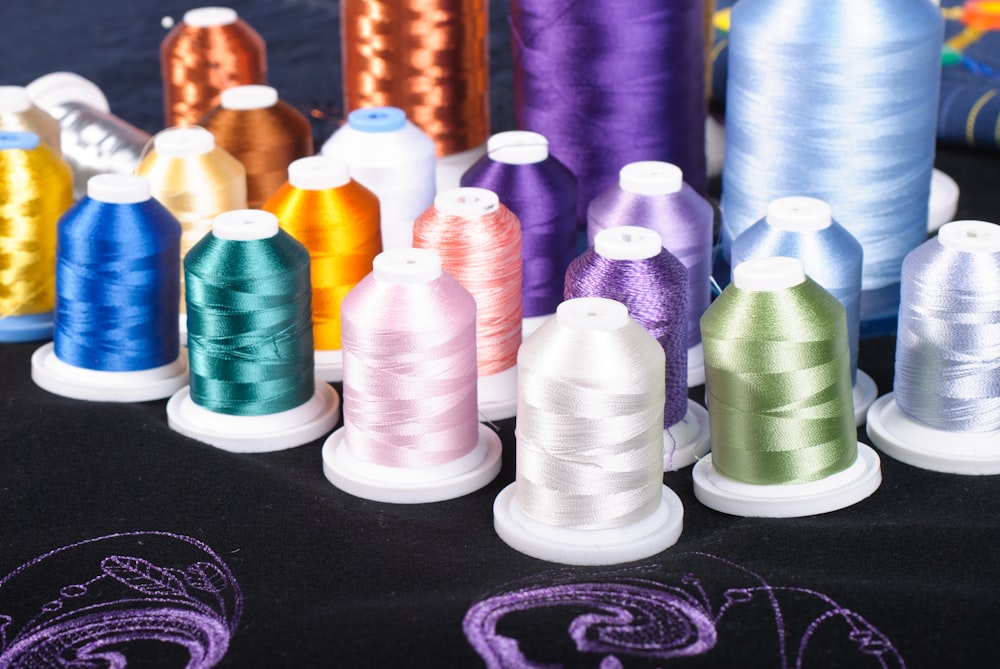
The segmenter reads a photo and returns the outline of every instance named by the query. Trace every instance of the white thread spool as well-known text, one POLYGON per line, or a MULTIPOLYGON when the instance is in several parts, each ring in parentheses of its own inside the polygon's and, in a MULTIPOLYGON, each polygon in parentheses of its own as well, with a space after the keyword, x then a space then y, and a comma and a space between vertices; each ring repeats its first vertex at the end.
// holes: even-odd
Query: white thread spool
MULTIPOLYGON (((708 507, 727 514, 748 517, 799 517, 824 513, 847 507, 867 498, 877 490, 881 483, 880 459, 873 449, 858 441, 856 458, 852 465, 823 479, 801 483, 767 484, 752 484, 734 480, 718 472, 713 466, 711 454, 699 461, 693 469, 694 490, 697 499, 708 507)), ((733 284, 743 291, 784 291, 806 281, 805 269, 800 260, 786 257, 771 257, 749 260, 736 266, 733 273, 733 284)))
MULTIPOLYGON (((894 393, 890 392, 878 399, 869 410, 867 418, 867 433, 878 448, 895 459, 920 468, 942 472, 971 475, 987 475, 1000 474, 1000 430, 985 432, 960 432, 941 430, 922 423, 903 413, 896 402, 894 393)), ((1000 226, 982 221, 963 220, 947 223, 941 227, 937 239, 941 246, 965 254, 1000 254, 1000 226)))
MULTIPOLYGON (((31 359, 33 381, 40 387, 54 394, 81 400, 115 402, 143 402, 168 397, 185 385, 188 379, 186 355, 180 354, 173 362, 153 368, 130 371, 108 371, 82 368, 63 361, 55 353, 53 341, 37 349, 31 359)), ((111 174, 93 176, 88 180, 87 197, 103 203, 129 205, 148 201, 151 197, 149 181, 142 176, 111 174)))
MULTIPOLYGON (((269 452, 298 446, 314 440, 329 432, 339 420, 340 400, 335 390, 321 380, 315 380, 315 391, 310 399, 296 407, 267 415, 247 416, 223 414, 198 405, 191 397, 190 386, 184 386, 170 398, 167 405, 168 425, 181 434, 227 451, 249 453, 269 452)), ((245 209, 226 212, 214 218, 211 235, 235 243, 273 238, 279 231, 278 219, 271 213, 260 210, 245 209)))
MULTIPOLYGON (((540 559, 574 565, 605 565, 641 559, 661 552, 676 542, 682 532, 683 506, 679 498, 665 485, 661 487, 659 503, 650 514, 627 525, 606 529, 580 529, 541 522, 529 516, 518 501, 516 481, 503 489, 494 502, 494 526, 501 539, 516 550, 540 559)), ((567 328, 576 332, 592 331, 612 333, 629 326, 631 321, 626 308, 620 303, 602 298, 578 298, 561 303, 554 317, 522 345, 522 355, 544 340, 552 328, 567 328)))
MULTIPOLYGON (((401 504, 435 502, 463 496, 481 488, 495 478, 501 466, 501 443, 497 434, 483 425, 478 425, 478 443, 468 453, 449 462, 421 468, 385 465, 364 460, 353 454, 347 439, 347 430, 343 427, 334 432, 325 442, 322 451, 324 474, 334 486, 354 496, 377 501, 401 504)), ((365 279, 392 286, 428 284, 442 275, 441 259, 430 250, 410 248, 384 252, 376 256, 372 274, 365 279)))
POLYGON ((380 201, 383 250, 412 247, 413 221, 434 202, 435 191, 435 146, 432 140, 407 119, 404 111, 394 107, 378 107, 355 110, 348 115, 348 122, 335 132, 321 147, 322 155, 342 160, 349 164, 352 177, 377 195, 380 201))
MULTIPOLYGON (((688 398, 686 413, 682 419, 663 431, 664 452, 663 457, 664 471, 674 471, 693 464, 698 457, 706 453, 710 445, 708 414, 704 407, 688 398)), ((604 229, 594 237, 594 252, 610 260, 630 261, 649 259, 658 255, 663 249, 660 235, 652 229, 630 226, 604 229)))

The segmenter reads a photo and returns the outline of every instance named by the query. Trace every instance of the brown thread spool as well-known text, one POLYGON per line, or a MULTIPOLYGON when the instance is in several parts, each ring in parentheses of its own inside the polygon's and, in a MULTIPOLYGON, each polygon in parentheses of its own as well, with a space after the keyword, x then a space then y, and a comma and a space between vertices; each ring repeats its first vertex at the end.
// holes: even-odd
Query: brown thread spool
POLYGON ((258 208, 280 189, 286 180, 288 167, 294 160, 314 154, 311 127, 306 117, 290 105, 280 100, 274 87, 259 85, 246 85, 228 89, 221 94, 220 104, 209 111, 199 124, 215 136, 217 144, 243 163, 247 177, 247 198, 249 207, 258 208))

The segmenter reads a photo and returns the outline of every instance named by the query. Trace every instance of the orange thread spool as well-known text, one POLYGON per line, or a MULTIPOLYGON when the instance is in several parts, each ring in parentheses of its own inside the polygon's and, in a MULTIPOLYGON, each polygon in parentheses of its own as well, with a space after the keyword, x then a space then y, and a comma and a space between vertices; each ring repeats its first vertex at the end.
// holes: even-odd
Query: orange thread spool
POLYGON ((390 106, 403 108, 408 117, 435 141, 438 156, 447 156, 471 149, 483 143, 489 133, 488 84, 487 12, 485 0, 343 0, 341 7, 345 109, 390 106))
POLYGON ((160 52, 166 126, 194 125, 209 109, 218 103, 221 92, 237 85, 265 83, 266 79, 266 46, 261 36, 231 9, 222 7, 202 7, 186 12, 182 21, 167 34, 161 43, 160 52))
POLYGON ((246 169, 248 206, 257 209, 285 183, 288 167, 294 160, 314 154, 311 127, 306 117, 290 105, 278 99, 277 91, 272 87, 260 85, 247 85, 227 89, 220 95, 220 105, 211 109, 199 123, 215 136, 217 144, 239 160, 246 169))
POLYGON ((288 181, 262 207, 277 216, 281 227, 307 248, 310 254, 313 297, 313 329, 314 345, 317 350, 317 378, 328 381, 341 381, 338 362, 341 345, 341 303, 349 291, 372 270, 374 257, 382 251, 379 221, 379 200, 373 193, 350 178, 347 164, 339 160, 318 156, 295 160, 288 168, 288 181), (324 357, 321 353, 334 351, 338 354, 324 357))

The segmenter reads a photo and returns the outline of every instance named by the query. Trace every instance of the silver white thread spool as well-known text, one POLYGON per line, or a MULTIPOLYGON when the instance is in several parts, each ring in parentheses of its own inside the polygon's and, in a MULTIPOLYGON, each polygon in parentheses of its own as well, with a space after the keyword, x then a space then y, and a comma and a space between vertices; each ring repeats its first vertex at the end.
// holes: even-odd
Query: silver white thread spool
POLYGON ((352 111, 348 116, 348 122, 335 132, 322 146, 321 154, 347 162, 353 178, 378 196, 380 201, 383 250, 412 247, 413 221, 432 204, 436 192, 435 177, 435 143, 407 118, 403 110, 393 107, 380 107, 352 111))
MULTIPOLYGON (((353 453, 346 424, 350 419, 350 413, 345 411, 345 426, 334 432, 325 442, 322 451, 324 474, 334 486, 355 496, 376 501, 403 504, 435 502, 463 496, 481 488, 494 479, 500 470, 502 445, 497 434, 485 426, 477 424, 478 441, 466 454, 444 463, 423 467, 394 466, 370 461, 353 453)), ((382 284, 388 294, 408 285, 428 284, 442 276, 441 259, 429 249, 411 249, 390 250, 375 257, 373 272, 362 281, 382 284)), ((345 337, 344 360, 345 388, 352 380, 352 374, 412 375, 413 371, 366 369, 361 365, 352 373, 353 352, 345 337)), ((406 324, 390 323, 381 328, 381 335, 390 335, 406 324)), ((468 326, 474 329, 474 301, 466 292, 470 305, 468 326)), ((474 368, 475 353, 474 346, 468 351, 474 368)), ((401 398, 383 398, 386 405, 401 398)), ((433 404, 434 398, 425 398, 423 404, 433 404)), ((349 303, 344 306, 344 313, 350 312, 352 308, 349 303)), ((475 424, 477 418, 473 413, 467 418, 475 424)), ((411 419, 423 410, 410 411, 411 419)))
MULTIPOLYGON (((852 465, 823 479, 799 483, 755 484, 735 480, 722 474, 713 466, 711 454, 698 462, 692 472, 695 495, 700 502, 713 509, 732 515, 748 517, 799 517, 824 513, 847 507, 865 499, 876 491, 882 482, 880 460, 873 449, 858 441, 857 456, 852 465)), ((782 291, 801 284, 806 280, 805 268, 799 259, 779 256, 746 261, 734 268, 733 283, 737 289, 747 291, 782 291)))
POLYGON ((54 72, 38 78, 28 85, 27 90, 33 101, 57 120, 61 128, 62 154, 74 172, 74 196, 80 199, 87 191, 88 180, 95 175, 107 173, 132 174, 151 138, 148 133, 111 114, 108 101, 99 87, 85 78, 70 72, 54 72))
MULTIPOLYGON (((36 350, 31 359, 33 381, 40 387, 55 394, 80 400, 115 402, 144 402, 168 397, 187 384, 188 377, 187 357, 182 352, 173 362, 153 368, 130 371, 108 371, 82 368, 63 361, 56 355, 53 342, 49 342, 36 350)), ((151 197, 149 183, 144 177, 114 174, 92 176, 88 182, 87 197, 100 202, 130 205, 148 201, 151 197)))
MULTIPOLYGON (((677 470, 693 464, 699 456, 704 455, 710 446, 709 423, 706 409, 688 398, 686 412, 682 419, 663 430, 663 467, 665 471, 677 470)), ((659 234, 653 230, 631 226, 604 229, 594 237, 594 252, 610 260, 628 261, 648 259, 657 255, 664 249, 659 234)))
POLYGON ((661 345, 632 320, 623 304, 602 298, 577 298, 560 304, 556 313, 523 343, 519 354, 518 443, 518 479, 501 491, 494 503, 494 526, 501 539, 518 551, 543 560, 580 565, 614 564, 652 556, 674 544, 682 531, 683 506, 678 496, 662 484, 663 356, 661 345), (570 356, 581 364, 561 364, 570 356))
MULTIPOLYGON (((981 431, 946 428, 941 411, 921 413, 928 401, 942 393, 942 384, 949 383, 979 393, 985 380, 981 371, 974 384, 961 385, 964 379, 950 374, 913 389, 923 397, 912 399, 911 416, 902 410, 895 393, 889 393, 879 398, 868 412, 867 432, 878 448, 895 459, 928 470, 971 475, 1000 474, 1000 428, 987 427, 981 431)), ((930 317, 921 306, 919 313, 909 313, 917 299, 927 299, 914 294, 916 287, 911 262, 919 256, 923 258, 934 257, 939 261, 940 277, 923 276, 923 280, 948 282, 942 270, 965 274, 975 263, 993 267, 992 277, 1000 276, 1000 226, 982 221, 955 221, 942 226, 937 236, 911 252, 904 263, 903 286, 897 343, 897 366, 905 352, 904 347, 920 350, 920 354, 943 358, 950 348, 960 346, 959 338, 969 334, 969 323, 956 323, 954 328, 925 326, 919 331, 903 331, 910 319, 930 317)), ((965 342, 960 355, 967 365, 980 365, 992 359, 996 365, 997 311, 990 318, 993 346, 984 350, 974 343, 965 342)), ((996 296, 998 285, 982 288, 996 296)), ((958 360, 949 364, 956 372, 962 367, 958 360)), ((970 399, 966 410, 974 410, 974 401, 970 399)), ((991 400, 1000 399, 999 391, 991 400)), ((993 386, 1000 389, 1000 379, 993 386)), ((988 336, 984 330, 978 336, 988 336)))
MULTIPOLYGON (((227 451, 246 453, 257 453, 288 449, 317 439, 330 431, 340 419, 340 400, 335 390, 324 382, 316 380, 314 393, 306 402, 290 409, 270 414, 250 416, 223 414, 198 405, 191 397, 190 386, 183 387, 172 396, 167 404, 168 425, 174 430, 184 435, 227 451)), ((226 212, 215 217, 210 235, 236 243, 267 239, 275 236, 279 230, 278 220, 273 214, 260 210, 243 209, 226 212)))

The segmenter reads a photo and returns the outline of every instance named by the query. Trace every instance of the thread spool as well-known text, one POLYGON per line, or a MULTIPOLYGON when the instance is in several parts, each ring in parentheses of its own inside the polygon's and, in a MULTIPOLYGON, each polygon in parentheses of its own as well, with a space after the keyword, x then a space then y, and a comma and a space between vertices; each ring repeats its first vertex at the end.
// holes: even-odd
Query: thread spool
POLYGON ((895 391, 879 398, 868 412, 868 433, 876 447, 895 459, 925 469, 951 473, 981 475, 1000 473, 1000 383, 998 379, 997 331, 998 291, 1000 284, 1000 227, 989 222, 964 220, 945 224, 935 237, 911 252, 904 261, 900 315, 896 349, 895 391))
POLYGON ((412 247, 413 222, 423 211, 432 205, 435 194, 435 143, 409 120, 403 110, 395 107, 376 107, 354 110, 348 116, 347 123, 339 129, 322 145, 322 155, 348 162, 353 178, 379 196, 381 211, 382 247, 386 250, 412 247))
POLYGON ((0 131, 0 251, 5 257, 0 273, 0 342, 22 342, 42 340, 51 337, 53 323, 54 279, 56 228, 58 219, 72 203, 72 175, 68 166, 49 145, 43 142, 37 134, 25 131, 0 131))
POLYGON ((475 302, 471 295, 443 270, 439 256, 426 249, 398 249, 377 255, 372 272, 346 297, 343 306, 344 332, 344 424, 323 445, 324 474, 333 485, 355 496, 385 502, 409 504, 439 501, 462 496, 483 487, 500 472, 501 443, 496 433, 477 422, 475 331, 475 302))
POLYGON ((57 120, 61 133, 62 154, 74 173, 74 197, 78 199, 86 195, 88 182, 91 177, 104 173, 132 174, 138 165, 143 151, 151 139, 149 134, 112 114, 107 100, 98 85, 72 72, 54 72, 37 78, 26 87, 33 102, 57 120))
POLYGON ((489 128, 488 10, 486 0, 347 0, 341 3, 342 74, 345 110, 392 105, 404 110, 407 116, 433 140, 436 146, 436 190, 442 191, 458 187, 461 175, 482 155, 489 128))
POLYGON ((339 397, 329 385, 314 380, 313 369, 308 251, 279 228, 278 219, 267 211, 245 209, 227 212, 214 218, 211 232, 185 256, 184 269, 190 289, 187 295, 188 341, 191 383, 174 394, 167 403, 168 425, 181 434, 230 452, 261 452, 285 449, 313 441, 331 430, 339 419, 339 397))
POLYGON ((520 220, 522 233, 523 286, 522 295, 524 336, 529 335, 551 315, 562 300, 563 282, 566 269, 576 252, 576 211, 577 194, 576 181, 571 172, 549 152, 547 139, 539 133, 523 131, 509 131, 494 135, 487 141, 487 155, 480 159, 461 178, 462 187, 479 187, 495 192, 499 198, 520 220))
POLYGON ((276 215, 282 228, 306 247, 310 253, 315 373, 320 380, 338 382, 343 378, 343 362, 341 346, 341 303, 348 292, 362 279, 372 271, 372 262, 381 250, 379 223, 379 201, 375 195, 351 178, 347 164, 331 158, 317 156, 297 159, 288 168, 288 182, 264 205, 264 209, 276 215))
POLYGON ((703 504, 721 512, 740 516, 797 517, 824 513, 849 506, 871 495, 881 484, 880 460, 874 450, 856 440, 851 399, 846 317, 842 304, 807 276, 799 259, 777 256, 746 261, 735 268, 732 282, 702 317, 707 382, 706 386, 713 452, 696 464, 693 473, 695 495, 703 504))
POLYGON ((769 203, 765 217, 743 232, 733 241, 732 252, 733 263, 737 265, 753 258, 780 256, 797 258, 803 262, 807 274, 840 301, 846 310, 852 379, 855 422, 858 426, 864 423, 866 412, 879 393, 874 380, 858 368, 858 357, 860 326, 860 300, 863 251, 856 239, 833 218, 829 205, 824 201, 814 198, 793 196, 775 200, 769 203))
POLYGON ((935 168, 932 172, 928 213, 928 224, 927 229, 928 233, 936 232, 942 225, 953 220, 957 211, 960 192, 959 186, 954 179, 944 172, 935 168))
POLYGON ((597 196, 589 205, 587 211, 588 240, 592 246, 598 232, 613 227, 627 225, 648 228, 659 234, 664 248, 684 264, 688 271, 687 386, 692 387, 704 384, 704 367, 699 320, 710 302, 710 282, 714 216, 712 206, 683 180, 683 173, 677 165, 660 161, 640 161, 627 164, 619 172, 618 183, 597 196))
POLYGON ((278 98, 277 90, 269 86, 257 85, 246 85, 225 89, 220 96, 220 104, 209 110, 198 124, 213 134, 218 145, 240 161, 246 169, 248 207, 258 208, 284 184, 289 166, 293 161, 313 154, 312 130, 308 120, 296 109, 278 98))
POLYGON ((722 199, 721 257, 729 261, 732 240, 762 216, 769 201, 795 193, 828 201, 836 217, 863 244, 864 260, 861 312, 862 330, 877 332, 896 319, 901 265, 906 253, 924 241, 927 229, 929 192, 934 152, 943 22, 940 10, 929 3, 891 0, 874 5, 856 2, 846 6, 813 0, 794 6, 774 0, 752 0, 733 6, 728 59, 725 178, 722 199), (878 31, 873 26, 892 26, 878 31))
POLYGON ((471 293, 476 302, 476 337, 478 376, 477 391, 480 416, 489 421, 514 417, 517 398, 517 350, 521 342, 521 289, 522 279, 520 223, 510 210, 503 206, 494 192, 478 188, 459 188, 443 192, 436 197, 434 205, 417 219, 414 229, 414 246, 436 252, 441 257, 443 269, 471 293))
POLYGON ((516 550, 539 559, 578 565, 605 565, 640 559, 659 553, 675 543, 682 530, 683 506, 678 496, 662 483, 663 374, 664 356, 661 346, 629 317, 627 307, 611 299, 576 298, 560 304, 555 315, 524 341, 518 355, 519 374, 516 481, 502 490, 494 502, 494 527, 501 539, 516 550))
POLYGON ((686 314, 687 271, 683 264, 663 248, 660 236, 652 230, 631 225, 603 230, 595 236, 593 247, 571 263, 566 275, 565 298, 570 299, 584 297, 601 297, 619 301, 627 307, 632 318, 660 343, 664 351, 666 363, 663 443, 663 470, 672 471, 694 464, 697 456, 707 451, 709 444, 708 415, 704 408, 687 398, 686 314))
POLYGON ((180 355, 176 319, 179 290, 179 269, 177 258, 180 239, 180 224, 164 207, 151 198, 148 180, 140 176, 110 174, 93 176, 88 183, 88 194, 61 217, 58 228, 54 341, 44 345, 32 355, 32 380, 39 386, 57 395, 92 401, 139 402, 168 397, 187 383, 187 356, 180 355))
POLYGON ((227 7, 202 7, 188 10, 181 21, 163 39, 160 46, 160 56, 166 127, 194 125, 208 110, 218 104, 221 92, 231 87, 250 84, 262 84, 266 82, 266 46, 260 35, 237 15, 236 11, 227 7))
POLYGON ((41 140, 50 146, 57 155, 62 155, 60 135, 60 127, 58 121, 34 102, 31 97, 27 88, 20 86, 0 86, 0 131, 25 131, 37 134, 41 140))
MULTIPOLYGON (((150 180, 152 196, 166 207, 182 224, 182 233, 179 262, 202 239, 210 232, 214 218, 225 212, 245 208, 247 204, 245 169, 239 161, 216 145, 213 134, 200 127, 168 128, 154 137, 152 150, 143 158, 136 172, 150 180)), ((185 278, 181 276, 181 311, 184 307, 185 278)), ((183 317, 180 324, 183 343, 184 322, 183 317)))

